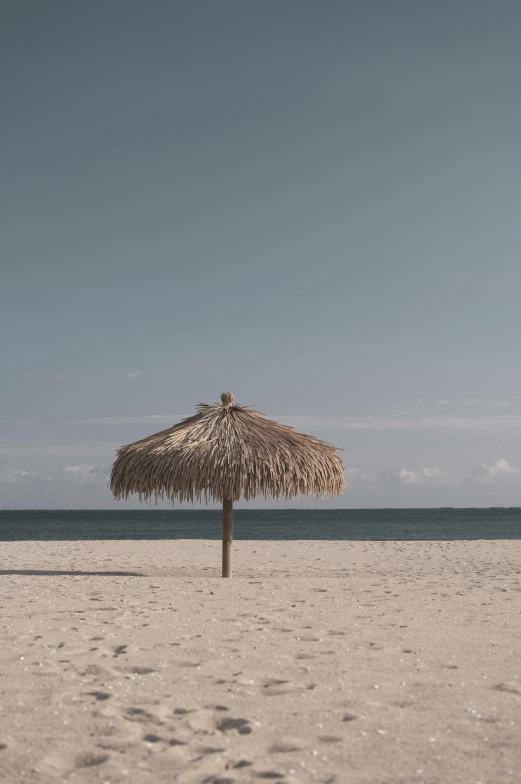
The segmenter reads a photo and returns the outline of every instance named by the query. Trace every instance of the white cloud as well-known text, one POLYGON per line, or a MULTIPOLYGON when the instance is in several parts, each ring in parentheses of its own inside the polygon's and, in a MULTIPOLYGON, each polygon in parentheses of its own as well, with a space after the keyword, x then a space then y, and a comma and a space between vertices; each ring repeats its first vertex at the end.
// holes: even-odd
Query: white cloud
POLYGON ((26 457, 42 456, 43 457, 53 457, 74 458, 72 457, 107 459, 114 454, 121 445, 119 442, 89 442, 87 443, 59 444, 19 446, 0 445, 0 459, 7 458, 20 458, 21 462, 26 457))
POLYGON ((439 399, 441 400, 437 400, 437 404, 440 405, 448 405, 449 403, 450 402, 446 399, 439 399))
POLYGON ((26 488, 32 488, 59 481, 59 478, 49 473, 45 472, 38 473, 22 469, 15 468, 0 473, 0 485, 6 486, 13 485, 22 485, 26 488))
POLYGON ((347 482, 348 486, 352 486, 358 484, 378 481, 379 477, 378 473, 370 472, 365 472, 361 471, 358 467, 348 467, 346 470, 346 474, 347 482))
POLYGON ((433 467, 426 467, 415 471, 403 468, 398 473, 398 477, 401 482, 405 484, 426 485, 437 485, 456 484, 460 483, 461 478, 457 476, 452 476, 441 470, 437 465, 433 467))
MULTIPOLYGON (((485 431, 489 432, 512 431, 521 432, 521 415, 510 415, 498 414, 493 416, 469 417, 447 416, 417 417, 411 416, 393 416, 383 417, 367 416, 363 417, 347 416, 327 417, 299 415, 267 415, 271 418, 298 429, 322 431, 349 431, 358 430, 381 431, 405 431, 409 430, 442 431, 485 431)), ((73 424, 98 424, 107 425, 144 424, 173 425, 188 414, 180 415, 172 414, 111 417, 99 417, 81 420, 74 420, 73 424)))
POLYGON ((484 472, 490 476, 501 476, 520 473, 519 469, 517 469, 510 465, 509 461, 503 458, 498 458, 492 465, 488 466, 482 462, 480 465, 484 472))
POLYGON ((24 469, 11 469, 4 472, 0 473, 0 484, 15 484, 30 481, 36 477, 35 473, 28 471, 24 469))
POLYGON ((276 420, 300 429, 312 429, 326 431, 360 430, 377 431, 407 431, 411 430, 426 431, 479 431, 492 433, 506 431, 511 431, 521 432, 521 415, 513 415, 497 414, 495 415, 470 417, 454 416, 396 416, 378 417, 374 416, 358 417, 349 416, 329 417, 297 416, 272 416, 276 420))
POLYGON ((170 424, 172 425, 189 415, 162 414, 164 415, 150 415, 111 417, 97 417, 84 420, 73 420, 70 424, 92 424, 111 425, 134 424, 170 424))
POLYGON ((108 470, 105 465, 99 465, 84 463, 77 465, 69 465, 64 468, 62 472, 54 474, 47 471, 35 472, 17 468, 6 470, 0 474, 0 485, 24 485, 28 487, 53 484, 97 482, 108 478, 108 470))
POLYGON ((516 468, 510 464, 510 462, 503 458, 498 458, 495 462, 490 465, 482 463, 473 471, 470 479, 473 484, 484 486, 505 482, 509 483, 521 481, 521 470, 516 468))
POLYGON ((90 481, 105 478, 107 474, 107 468, 103 465, 94 465, 86 463, 76 465, 69 465, 64 468, 64 472, 70 479, 81 481, 90 481))
POLYGON ((136 378, 140 376, 140 371, 138 368, 137 370, 128 372, 126 374, 128 378, 136 378))
POLYGON ((480 398, 471 398, 469 399, 463 399, 462 401, 463 405, 469 407, 478 406, 482 406, 496 408, 504 408, 510 406, 510 402, 502 400, 493 399, 495 400, 480 398))
POLYGON ((476 467, 461 474, 450 474, 437 466, 413 470, 404 468, 400 469, 397 474, 392 472, 387 472, 378 476, 378 481, 392 482, 395 477, 403 485, 430 486, 438 486, 445 485, 456 486, 470 483, 479 486, 486 486, 502 482, 510 483, 521 482, 521 470, 512 466, 505 458, 500 458, 491 464, 481 463, 476 467))

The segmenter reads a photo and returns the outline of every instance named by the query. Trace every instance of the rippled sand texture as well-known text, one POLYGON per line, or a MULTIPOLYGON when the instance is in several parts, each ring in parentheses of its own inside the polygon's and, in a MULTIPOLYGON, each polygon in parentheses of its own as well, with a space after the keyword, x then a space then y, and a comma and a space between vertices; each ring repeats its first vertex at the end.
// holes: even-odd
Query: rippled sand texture
POLYGON ((236 542, 233 580, 219 579, 220 542, 206 541, 5 543, 1 545, 0 778, 11 784, 39 782, 182 783, 230 784, 269 780, 281 782, 496 784, 521 781, 521 541, 472 542, 236 542))

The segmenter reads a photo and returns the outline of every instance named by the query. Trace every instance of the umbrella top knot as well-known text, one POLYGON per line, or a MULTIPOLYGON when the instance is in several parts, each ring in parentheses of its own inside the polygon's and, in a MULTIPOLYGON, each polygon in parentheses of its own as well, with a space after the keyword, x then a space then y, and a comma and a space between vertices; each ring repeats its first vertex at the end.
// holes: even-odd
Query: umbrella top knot
POLYGON ((234 399, 234 395, 230 392, 225 392, 221 394, 222 407, 228 407, 233 405, 234 399))

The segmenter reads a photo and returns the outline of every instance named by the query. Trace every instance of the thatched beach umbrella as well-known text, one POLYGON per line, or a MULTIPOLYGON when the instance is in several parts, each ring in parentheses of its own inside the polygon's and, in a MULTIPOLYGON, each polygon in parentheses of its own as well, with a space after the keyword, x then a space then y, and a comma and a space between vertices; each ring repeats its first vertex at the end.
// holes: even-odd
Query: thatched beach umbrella
POLYGON ((233 502, 243 498, 247 501, 259 495, 286 499, 302 495, 335 496, 342 494, 345 488, 344 467, 336 447, 271 420, 249 406, 234 405, 234 395, 229 392, 221 394, 222 405, 199 404, 195 415, 185 419, 173 427, 121 448, 112 467, 110 487, 116 499, 126 498, 131 494, 138 494, 140 500, 167 498, 172 501, 217 500, 223 503, 222 577, 231 577, 232 565, 233 502))

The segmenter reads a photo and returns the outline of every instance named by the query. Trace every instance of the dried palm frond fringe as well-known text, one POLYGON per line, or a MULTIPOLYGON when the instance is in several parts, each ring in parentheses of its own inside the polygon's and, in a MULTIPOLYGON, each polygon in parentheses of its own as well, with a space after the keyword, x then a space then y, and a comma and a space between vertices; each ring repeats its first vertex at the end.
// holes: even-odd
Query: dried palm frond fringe
POLYGON ((258 496, 289 499, 301 495, 320 497, 341 495, 346 487, 343 463, 335 446, 271 420, 248 406, 233 405, 233 395, 224 392, 221 405, 198 404, 196 414, 183 420, 173 427, 121 448, 113 465, 110 480, 110 488, 118 500, 137 493, 140 500, 166 498, 172 501, 217 500, 248 500, 258 496))

